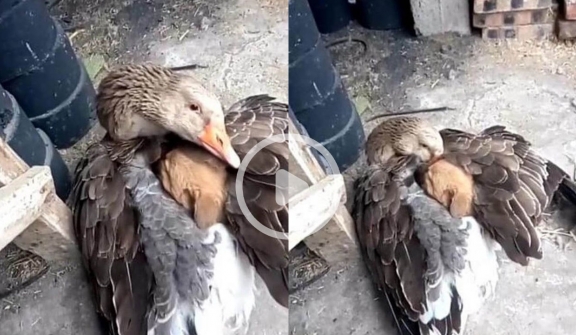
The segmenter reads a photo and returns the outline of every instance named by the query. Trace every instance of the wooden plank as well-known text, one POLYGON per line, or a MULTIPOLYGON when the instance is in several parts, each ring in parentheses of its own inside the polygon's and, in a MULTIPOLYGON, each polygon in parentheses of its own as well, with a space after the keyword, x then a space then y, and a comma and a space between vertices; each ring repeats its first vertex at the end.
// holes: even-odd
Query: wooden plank
POLYGON ((307 182, 312 184, 317 182, 325 177, 325 173, 322 167, 311 152, 309 150, 301 136, 298 132, 297 129, 290 120, 290 131, 291 139, 289 142, 289 147, 293 161, 294 164, 290 164, 290 172, 293 174, 298 176, 307 182))
MULTIPOLYGON (((289 147, 291 154, 290 174, 291 173, 299 177, 311 185, 315 184, 322 180, 326 175, 323 169, 309 149, 305 144, 296 128, 290 119, 290 132, 293 140, 289 141, 289 147)), ((350 214, 342 203, 338 208, 337 211, 332 220, 343 230, 354 243, 357 241, 356 236, 354 222, 350 214)), ((342 201, 345 202, 345 196, 342 201)))
POLYGON ((451 32, 463 35, 471 35, 470 18, 470 6, 469 1, 459 0, 410 0, 410 5, 414 23, 414 28, 416 35, 423 36, 428 36, 451 32))
POLYGON ((345 187, 342 175, 329 175, 314 185, 292 197, 289 202, 289 220, 290 224, 289 237, 289 248, 290 250, 307 237, 313 234, 323 227, 325 223, 333 217, 336 209, 341 205, 341 201, 345 193, 345 187))
MULTIPOLYGON (((49 261, 55 261, 78 257, 79 253, 75 240, 72 224, 72 214, 69 208, 56 196, 54 192, 50 192, 47 196, 43 207, 36 221, 14 239, 14 243, 23 249, 28 250, 35 253, 49 261)), ((29 168, 25 162, 0 138, 0 186, 8 185, 10 182, 26 172, 29 168)))
POLYGON ((0 250, 2 249, 34 222, 40 214, 41 208, 49 192, 54 191, 54 186, 49 167, 41 167, 37 166, 30 169, 6 185, 0 188, 0 217, 3 217, 0 221, 0 250))
POLYGON ((77 246, 72 224, 72 214, 69 208, 60 199, 55 193, 50 193, 47 198, 40 215, 36 221, 31 225, 24 232, 14 239, 14 243, 19 247, 34 253, 42 257, 48 261, 79 260, 80 253, 77 246))

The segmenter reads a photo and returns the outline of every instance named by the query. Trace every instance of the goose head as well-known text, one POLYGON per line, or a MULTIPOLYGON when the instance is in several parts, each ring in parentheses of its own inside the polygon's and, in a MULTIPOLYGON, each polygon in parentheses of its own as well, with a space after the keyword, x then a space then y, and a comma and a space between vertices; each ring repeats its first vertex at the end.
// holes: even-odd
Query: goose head
POLYGON ((195 143, 236 168, 240 165, 240 159, 232 147, 225 129, 223 108, 218 98, 191 75, 154 65, 126 65, 113 70, 100 82, 97 99, 97 114, 100 122, 115 141, 126 141, 143 137, 163 136, 172 132, 185 140, 195 143))
POLYGON ((396 156, 408 156, 413 155, 419 158, 421 162, 430 162, 442 155, 444 151, 443 140, 438 131, 430 124, 426 121, 415 117, 399 117, 386 120, 376 127, 369 135, 366 144, 366 153, 369 164, 383 164, 387 162, 392 158, 396 156))

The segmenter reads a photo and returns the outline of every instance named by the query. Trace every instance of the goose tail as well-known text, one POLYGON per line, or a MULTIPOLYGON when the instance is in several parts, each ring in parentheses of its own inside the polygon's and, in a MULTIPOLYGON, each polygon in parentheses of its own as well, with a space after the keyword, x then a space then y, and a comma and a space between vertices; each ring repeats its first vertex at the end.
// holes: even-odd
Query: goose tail
POLYGON ((235 238, 223 224, 216 224, 210 228, 211 234, 217 232, 222 240, 217 245, 217 252, 214 262, 214 275, 210 282, 211 291, 207 300, 203 302, 195 312, 194 323, 197 335, 218 335, 229 334, 240 335, 248 333, 248 322, 255 304, 256 285, 255 280, 255 269, 250 263, 247 257, 241 250, 235 238))

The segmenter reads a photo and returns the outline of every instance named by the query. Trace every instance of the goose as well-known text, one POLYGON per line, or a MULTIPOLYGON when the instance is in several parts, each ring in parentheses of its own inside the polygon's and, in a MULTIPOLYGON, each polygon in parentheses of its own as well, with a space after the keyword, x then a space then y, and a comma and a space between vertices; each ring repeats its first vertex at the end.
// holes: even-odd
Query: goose
POLYGON ((225 130, 223 108, 217 97, 192 76, 154 65, 125 65, 112 71, 100 82, 97 98, 97 117, 107 132, 103 139, 88 148, 85 157, 77 164, 71 202, 75 232, 84 262, 95 292, 97 310, 104 320, 110 334, 127 335, 179 335, 228 334, 247 331, 246 325, 254 305, 254 270, 246 254, 239 252, 236 239, 224 224, 215 224, 205 229, 195 221, 188 210, 173 199, 164 189, 153 167, 163 156, 164 149, 174 136, 197 145, 224 162, 232 169, 239 167, 240 161, 225 130))
MULTIPOLYGON (((165 190, 180 204, 191 212, 195 220, 204 230, 217 223, 225 222, 241 247, 266 285, 273 298, 283 307, 288 307, 288 264, 287 239, 280 239, 262 233, 248 220, 242 210, 236 188, 237 170, 228 168, 225 163, 200 147, 185 141, 175 141, 164 157, 158 161, 158 173, 165 190)), ((281 169, 288 169, 289 150, 288 145, 288 106, 266 95, 259 95, 246 98, 231 106, 226 113, 225 120, 226 133, 230 134, 231 145, 243 160, 256 144, 272 136, 282 136, 283 141, 272 143, 256 153, 246 167, 246 173, 242 181, 242 188, 244 200, 249 211, 259 222, 269 229, 286 234, 288 230, 288 208, 284 201, 277 202, 276 195, 275 174, 281 169)))
POLYGON ((575 204, 575 184, 559 167, 535 153, 523 137, 508 131, 502 126, 492 126, 475 135, 454 129, 437 130, 424 119, 404 116, 387 120, 378 125, 368 137, 365 148, 368 166, 356 181, 357 191, 353 211, 359 242, 367 267, 379 289, 384 291, 394 315, 396 325, 401 334, 463 334, 468 317, 478 311, 484 301, 493 295, 498 279, 498 263, 495 251, 502 248, 511 261, 527 266, 530 258, 540 259, 542 255, 540 240, 536 229, 546 211, 550 209, 554 196, 559 195, 575 204))

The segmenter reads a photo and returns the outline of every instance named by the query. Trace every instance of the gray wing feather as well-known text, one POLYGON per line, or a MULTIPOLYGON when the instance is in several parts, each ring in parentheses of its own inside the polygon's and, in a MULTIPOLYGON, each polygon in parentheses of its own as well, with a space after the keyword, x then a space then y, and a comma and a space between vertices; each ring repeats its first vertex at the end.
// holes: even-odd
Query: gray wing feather
POLYGON ((148 317, 148 329, 170 329, 172 323, 177 321, 172 318, 181 298, 194 306, 198 305, 209 296, 209 281, 212 277, 213 271, 211 260, 214 256, 216 251, 215 246, 216 240, 211 243, 206 242, 207 233, 199 229, 194 221, 183 208, 164 192, 159 181, 152 171, 146 168, 131 166, 123 170, 123 175, 131 191, 133 204, 140 214, 141 239, 149 265, 154 275, 155 285, 153 292, 153 302, 148 317))

